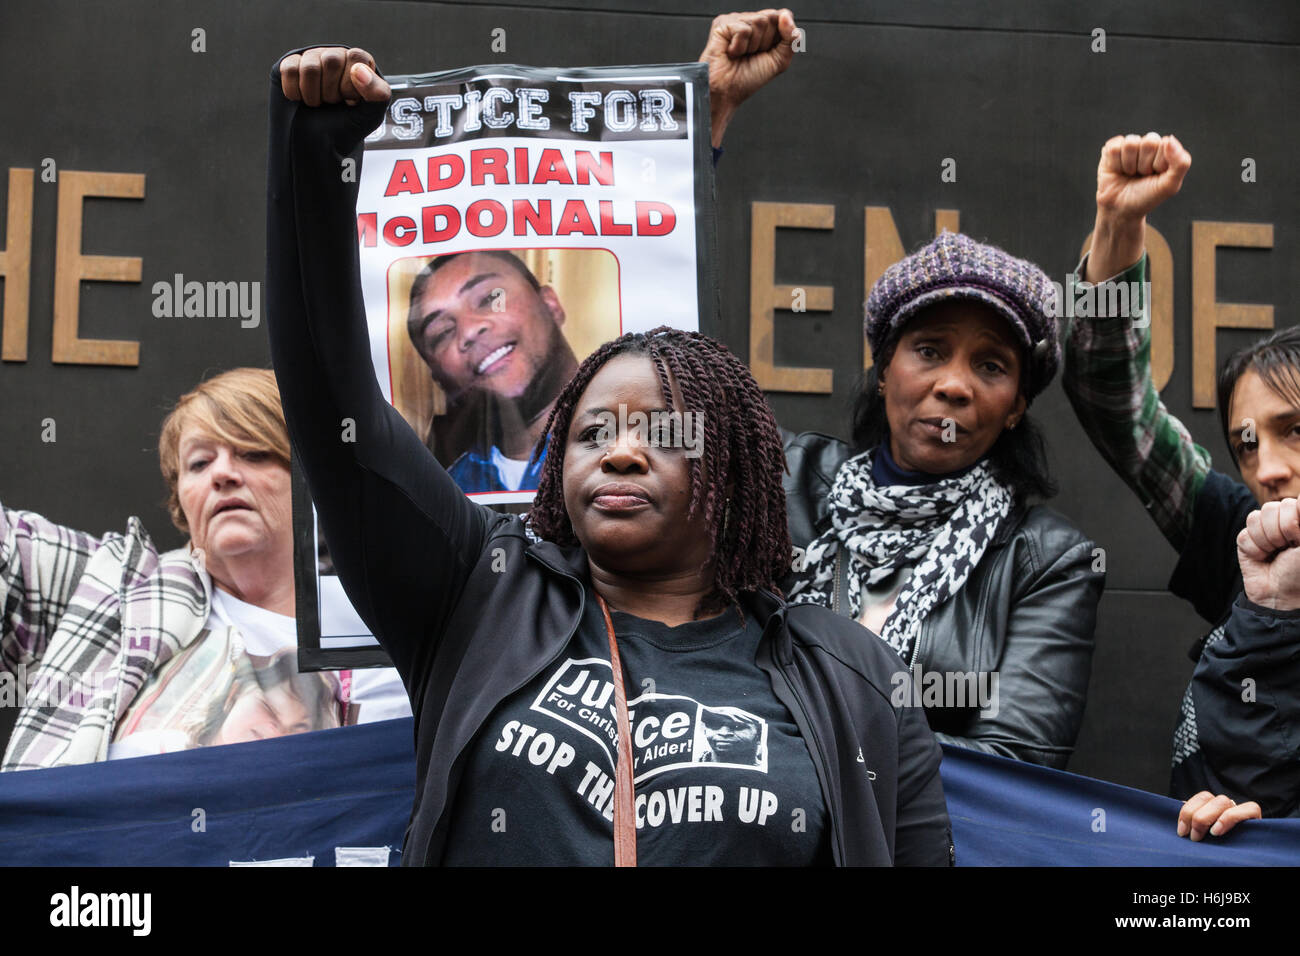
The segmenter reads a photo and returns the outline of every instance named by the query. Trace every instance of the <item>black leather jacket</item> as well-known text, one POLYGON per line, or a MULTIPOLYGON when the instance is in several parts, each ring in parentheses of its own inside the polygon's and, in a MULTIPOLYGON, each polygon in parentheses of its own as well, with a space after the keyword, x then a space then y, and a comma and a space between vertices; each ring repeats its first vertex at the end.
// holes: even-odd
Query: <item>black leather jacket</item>
MULTIPOLYGON (((915 694, 918 685, 925 692, 925 675, 934 674, 997 673, 995 706, 926 707, 931 726, 940 741, 1057 768, 1066 766, 1081 724, 1089 678, 1097 605, 1104 587, 1104 571, 1093 572, 1094 544, 1060 514, 1044 506, 1018 507, 960 591, 933 611, 922 625, 913 660, 914 686, 895 689, 898 694, 915 694)), ((853 452, 844 442, 815 432, 787 438, 786 453, 790 473, 785 480, 792 543, 802 549, 829 527, 827 497, 838 468, 853 452)), ((842 554, 835 609, 848 616, 846 555, 842 554)))

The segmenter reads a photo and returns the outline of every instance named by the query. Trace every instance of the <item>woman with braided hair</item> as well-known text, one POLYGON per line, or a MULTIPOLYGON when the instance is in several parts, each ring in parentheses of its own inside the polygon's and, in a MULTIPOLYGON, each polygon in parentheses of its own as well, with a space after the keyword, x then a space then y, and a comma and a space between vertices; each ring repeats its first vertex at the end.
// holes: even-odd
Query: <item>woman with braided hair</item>
MULTIPOLYGON (((766 400, 745 366, 720 343, 699 333, 661 327, 646 334, 632 333, 599 347, 583 364, 559 397, 544 433, 563 435, 576 428, 587 439, 573 453, 577 461, 586 449, 603 453, 614 436, 624 404, 577 409, 576 403, 607 364, 616 359, 607 376, 629 367, 657 376, 660 403, 641 419, 629 418, 625 425, 652 447, 671 448, 684 459, 690 482, 685 510, 668 517, 674 522, 707 525, 709 554, 697 563, 701 569, 708 563, 714 587, 691 612, 714 613, 735 602, 739 591, 774 586, 789 566, 790 544, 784 517, 781 440, 766 400), (687 413, 668 403, 676 380, 687 413), (704 442, 710 421, 726 428, 704 442)), ((529 520, 537 535, 567 547, 581 543, 568 509, 581 507, 564 484, 565 448, 558 446, 544 468, 529 520)), ((628 549, 644 547, 640 542, 621 538, 617 544, 628 549)))
POLYGON ((1050 382, 1059 364, 1056 290, 1040 267, 962 234, 946 233, 885 271, 867 298, 865 331, 874 360, 855 411, 853 446, 817 433, 804 434, 790 442, 787 487, 792 537, 802 553, 788 586, 791 600, 826 605, 877 633, 912 669, 911 679, 898 686, 899 698, 924 708, 939 741, 1057 768, 1065 767, 1080 728, 1088 685, 1096 610, 1105 578, 1092 542, 1061 515, 1030 500, 1052 494, 1043 440, 1026 416, 1028 405, 1050 382))
POLYGON ((889 683, 901 663, 883 643, 862 640, 860 626, 816 605, 789 606, 776 588, 791 556, 781 478, 785 461, 773 416, 745 364, 705 335, 666 328, 625 335, 588 356, 556 401, 545 430, 545 462, 529 520, 484 509, 465 496, 379 391, 368 353, 354 224, 357 185, 337 176, 339 156, 362 159, 362 138, 379 122, 389 91, 366 57, 308 72, 288 57, 273 71, 268 252, 272 352, 289 428, 340 577, 355 607, 393 659, 407 687, 415 716, 416 801, 404 844, 404 864, 890 865, 951 863, 951 832, 939 774, 940 752, 920 710, 892 704, 889 683), (349 109, 307 108, 300 100, 365 101, 349 109), (339 421, 355 423, 341 442, 339 421))

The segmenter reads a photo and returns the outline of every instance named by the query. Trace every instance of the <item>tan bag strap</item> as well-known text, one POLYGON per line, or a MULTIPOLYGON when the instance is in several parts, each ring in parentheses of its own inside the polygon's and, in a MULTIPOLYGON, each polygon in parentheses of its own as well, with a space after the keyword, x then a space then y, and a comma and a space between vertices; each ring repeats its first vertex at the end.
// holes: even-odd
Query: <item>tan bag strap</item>
POLYGON ((597 598, 603 614, 608 638, 613 679, 618 739, 613 818, 616 867, 636 867, 636 839, 631 736, 621 663, 610 612, 604 599, 597 593, 597 598))

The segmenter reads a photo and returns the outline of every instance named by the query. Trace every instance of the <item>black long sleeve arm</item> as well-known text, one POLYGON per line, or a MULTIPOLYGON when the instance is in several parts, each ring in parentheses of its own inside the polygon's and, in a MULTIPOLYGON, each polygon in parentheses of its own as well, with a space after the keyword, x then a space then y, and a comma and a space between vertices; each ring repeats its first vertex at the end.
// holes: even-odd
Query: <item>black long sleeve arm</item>
POLYGON ((338 573, 355 608, 391 656, 404 679, 427 670, 443 627, 484 545, 494 514, 468 500, 380 391, 370 355, 359 269, 355 209, 365 136, 380 123, 386 104, 306 106, 282 96, 277 62, 271 73, 267 249, 268 325, 272 356, 293 449, 305 475, 338 573), (355 175, 344 175, 346 158, 355 161, 355 175))

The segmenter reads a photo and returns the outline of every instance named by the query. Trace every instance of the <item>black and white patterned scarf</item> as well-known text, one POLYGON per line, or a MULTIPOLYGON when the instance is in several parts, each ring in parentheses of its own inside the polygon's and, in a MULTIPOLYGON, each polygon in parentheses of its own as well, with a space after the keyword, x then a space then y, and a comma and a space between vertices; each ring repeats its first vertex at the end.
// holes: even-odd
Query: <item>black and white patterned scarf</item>
POLYGON ((1009 488, 994 478, 986 460, 964 474, 923 485, 877 485, 872 476, 873 450, 846 460, 837 471, 828 500, 831 527, 810 544, 795 571, 790 603, 817 603, 831 608, 835 587, 835 558, 841 543, 851 556, 848 562, 848 595, 852 617, 861 616, 863 584, 874 586, 901 568, 912 567, 912 574, 881 629, 881 635, 909 665, 919 626, 931 610, 959 591, 1012 510, 1013 496, 1009 488))

